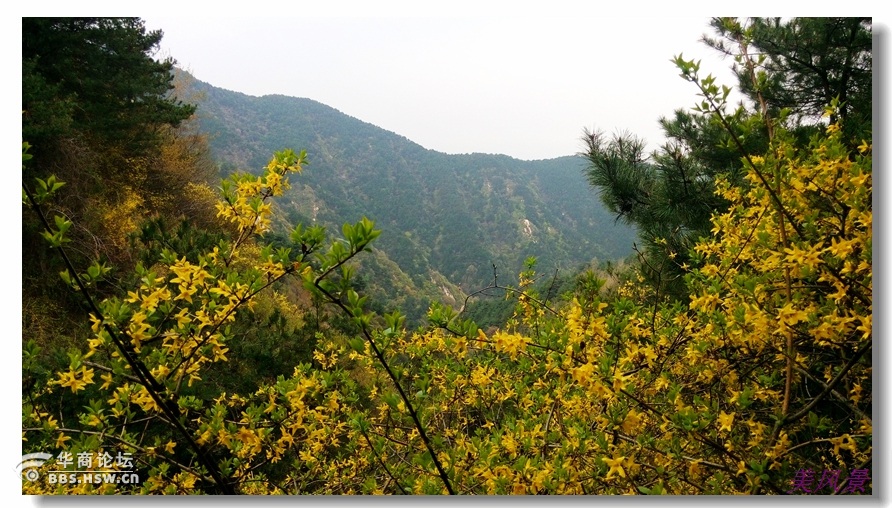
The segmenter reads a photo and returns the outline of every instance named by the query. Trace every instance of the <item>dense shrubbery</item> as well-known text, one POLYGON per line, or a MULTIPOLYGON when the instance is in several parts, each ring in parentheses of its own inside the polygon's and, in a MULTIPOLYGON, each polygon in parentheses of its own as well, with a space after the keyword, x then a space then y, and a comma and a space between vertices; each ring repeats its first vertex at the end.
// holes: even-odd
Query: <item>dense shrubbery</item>
MULTIPOLYGON (((351 289, 348 262, 378 234, 367 221, 344 227, 344 237, 322 250, 322 232, 295 228, 291 251, 247 248, 266 220, 267 202, 295 162, 274 160, 266 177, 239 180, 219 210, 238 225, 237 235, 193 261, 166 249, 154 265, 139 268, 142 282, 125 297, 106 300, 92 316, 94 336, 86 351, 70 353, 70 366, 32 394, 23 414, 29 447, 137 451, 148 476, 137 492, 394 492, 561 493, 660 492, 687 493, 783 492, 798 469, 851 471, 871 464, 871 279, 870 144, 851 161, 830 126, 806 153, 796 154, 779 144, 773 155, 752 158, 750 190, 718 184, 732 208, 714 219, 715 234, 694 247, 698 267, 689 269, 690 305, 649 303, 649 287, 628 284, 613 301, 602 301, 592 287, 554 309, 523 290, 533 273, 522 273, 519 313, 507 328, 488 335, 439 306, 431 311, 432 329, 412 333, 401 328, 398 315, 379 317, 364 312, 363 299, 351 289), (286 277, 300 277, 306 287, 354 317, 358 332, 353 338, 321 340, 310 363, 253 390, 210 396, 202 377, 212 363, 227 360, 231 346, 248 338, 232 333, 262 292, 286 277), (46 405, 60 397, 68 407, 84 406, 78 421, 61 424, 46 405), (761 171, 770 171, 780 190, 770 193, 757 183, 761 171), (781 238, 781 215, 788 221, 787 239, 781 238)), ((93 486, 53 486, 26 483, 26 492, 90 491, 93 486)))

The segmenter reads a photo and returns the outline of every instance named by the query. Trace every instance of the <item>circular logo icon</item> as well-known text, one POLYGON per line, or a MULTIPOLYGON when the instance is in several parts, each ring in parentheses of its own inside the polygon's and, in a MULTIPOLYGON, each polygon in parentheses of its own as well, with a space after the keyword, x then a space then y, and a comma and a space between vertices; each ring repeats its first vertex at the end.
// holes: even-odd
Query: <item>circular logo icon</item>
POLYGON ((33 482, 37 481, 39 478, 39 472, 35 469, 30 469, 25 472, 25 477, 28 481, 33 482))

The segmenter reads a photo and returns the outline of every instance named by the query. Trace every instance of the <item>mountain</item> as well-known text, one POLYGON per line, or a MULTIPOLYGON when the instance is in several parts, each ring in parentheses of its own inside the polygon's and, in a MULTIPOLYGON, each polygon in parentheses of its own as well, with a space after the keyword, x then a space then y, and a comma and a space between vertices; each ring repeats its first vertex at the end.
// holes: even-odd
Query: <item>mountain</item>
POLYGON ((466 293, 489 284, 495 264, 503 282, 518 272, 529 255, 537 257, 540 271, 573 270, 594 260, 612 260, 629 256, 635 231, 617 222, 604 207, 582 173, 583 159, 573 156, 527 162, 502 155, 476 154, 450 155, 427 149, 406 138, 347 115, 313 100, 275 95, 256 97, 217 88, 190 78, 201 99, 198 105, 200 129, 210 135, 211 150, 225 172, 233 170, 261 171, 274 151, 285 149, 306 150, 310 162, 301 175, 292 178, 292 190, 278 203, 285 219, 325 225, 329 231, 340 231, 340 225, 366 216, 384 231, 375 244, 376 252, 362 264, 367 281, 378 288, 388 304, 416 317, 425 311, 431 298, 460 306, 466 293))

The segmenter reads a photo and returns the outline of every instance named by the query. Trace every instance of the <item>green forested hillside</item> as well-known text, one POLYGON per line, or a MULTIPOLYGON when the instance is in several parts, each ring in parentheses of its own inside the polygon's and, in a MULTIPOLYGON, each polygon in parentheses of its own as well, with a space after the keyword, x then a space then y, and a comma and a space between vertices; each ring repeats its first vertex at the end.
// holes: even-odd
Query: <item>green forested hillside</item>
POLYGON ((301 219, 335 228, 352 217, 368 216, 383 231, 376 248, 397 265, 383 263, 383 255, 365 262, 378 264, 375 272, 390 272, 398 266, 403 274, 392 274, 383 280, 411 282, 411 287, 383 287, 390 292, 408 292, 413 315, 424 311, 430 298, 454 299, 491 281, 493 264, 504 274, 516 274, 527 257, 535 255, 542 270, 575 269, 594 260, 612 260, 630 255, 635 233, 607 212, 583 176, 583 160, 573 156, 537 161, 521 161, 504 155, 473 154, 451 155, 429 150, 401 136, 356 119, 310 99, 277 96, 252 97, 191 80, 204 99, 199 104, 200 127, 210 136, 212 150, 224 169, 260 170, 272 151, 298 146, 308 151, 309 164, 280 205, 289 224, 301 219))

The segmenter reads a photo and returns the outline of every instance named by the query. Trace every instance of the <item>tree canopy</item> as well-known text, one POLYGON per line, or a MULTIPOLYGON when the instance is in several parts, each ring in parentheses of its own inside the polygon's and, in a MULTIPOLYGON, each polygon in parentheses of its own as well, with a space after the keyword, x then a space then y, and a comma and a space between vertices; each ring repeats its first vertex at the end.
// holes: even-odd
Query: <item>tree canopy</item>
POLYGON ((146 32, 144 22, 138 18, 22 18, 23 100, 23 137, 30 140, 38 157, 44 143, 57 136, 70 135, 74 131, 132 152, 153 140, 160 125, 176 126, 194 113, 194 106, 183 104, 167 95, 172 88, 172 60, 157 61, 153 57, 163 33, 159 30, 146 32))
POLYGON ((798 146, 807 146, 811 136, 825 126, 821 120, 827 105, 837 104, 828 121, 841 125, 845 142, 853 149, 871 137, 871 20, 867 18, 750 18, 742 24, 731 18, 715 18, 712 23, 717 37, 703 37, 707 45, 734 59, 733 69, 739 80, 739 89, 750 103, 727 113, 726 124, 718 122, 704 102, 696 110, 678 109, 672 117, 659 119, 668 141, 652 154, 644 154, 644 142, 631 133, 621 133, 609 139, 601 133, 586 131, 583 137, 589 182, 600 191, 601 199, 620 219, 638 227, 644 273, 649 280, 660 283, 664 295, 685 298, 680 267, 688 262, 687 252, 696 240, 710 231, 710 217, 727 209, 728 202, 715 192, 715 179, 721 176, 741 186, 745 164, 740 153, 759 153, 768 149, 773 126, 783 126, 796 137, 798 146))
MULTIPOLYGON (((865 134, 870 132, 872 113, 872 18, 854 17, 827 17, 817 18, 804 17, 785 20, 778 18, 752 18, 748 20, 747 37, 748 53, 764 67, 764 72, 754 81, 747 66, 740 62, 734 68, 738 78, 739 89, 754 102, 763 99, 771 116, 778 117, 784 109, 789 110, 797 125, 810 124, 821 118, 827 105, 836 100, 840 105, 829 121, 835 122, 837 114, 847 140, 857 146, 865 134)), ((728 55, 735 55, 743 35, 733 24, 719 18, 711 23, 719 37, 703 39, 708 45, 728 55)))

